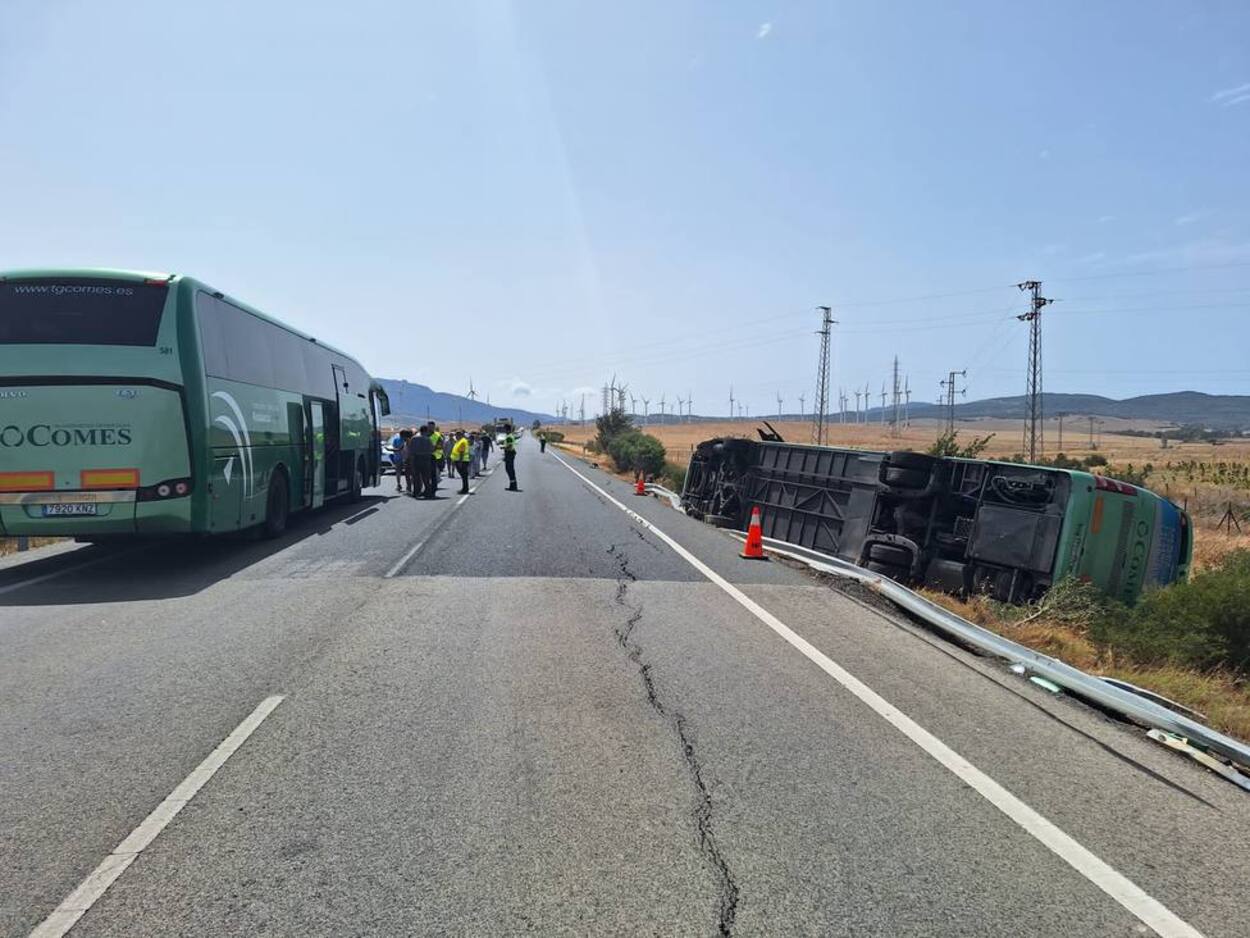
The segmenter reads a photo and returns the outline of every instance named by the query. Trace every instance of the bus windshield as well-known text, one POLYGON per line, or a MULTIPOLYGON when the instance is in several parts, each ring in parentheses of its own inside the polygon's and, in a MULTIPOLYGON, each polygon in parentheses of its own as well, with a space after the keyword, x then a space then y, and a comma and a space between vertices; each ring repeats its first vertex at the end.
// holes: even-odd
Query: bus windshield
POLYGON ((74 279, 12 281, 0 282, 0 344, 66 344, 132 346, 155 346, 168 287, 164 284, 149 284, 109 280, 74 279))

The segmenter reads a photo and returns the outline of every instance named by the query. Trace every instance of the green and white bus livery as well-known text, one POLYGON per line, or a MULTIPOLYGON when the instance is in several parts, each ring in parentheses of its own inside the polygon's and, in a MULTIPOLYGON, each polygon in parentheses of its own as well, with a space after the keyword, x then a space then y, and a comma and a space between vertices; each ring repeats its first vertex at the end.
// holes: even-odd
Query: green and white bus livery
POLYGON ((283 532, 290 512, 317 508, 333 498, 353 498, 379 478, 379 418, 390 411, 384 391, 355 360, 188 276, 127 271, 83 269, 0 272, 0 534, 93 537, 132 535, 217 534, 257 527, 271 537, 283 532))

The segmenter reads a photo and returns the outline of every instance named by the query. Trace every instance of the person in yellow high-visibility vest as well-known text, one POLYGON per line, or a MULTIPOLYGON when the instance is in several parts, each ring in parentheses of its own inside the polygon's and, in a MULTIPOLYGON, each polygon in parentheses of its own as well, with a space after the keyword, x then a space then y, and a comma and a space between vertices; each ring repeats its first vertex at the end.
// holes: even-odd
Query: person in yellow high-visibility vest
POLYGON ((463 430, 455 430, 455 441, 451 449, 451 459, 462 481, 462 487, 459 494, 469 494, 469 472, 471 456, 468 441, 463 430))
POLYGON ((436 491, 441 477, 444 460, 444 437, 432 420, 428 424, 431 430, 430 438, 433 445, 432 468, 434 487, 436 491))

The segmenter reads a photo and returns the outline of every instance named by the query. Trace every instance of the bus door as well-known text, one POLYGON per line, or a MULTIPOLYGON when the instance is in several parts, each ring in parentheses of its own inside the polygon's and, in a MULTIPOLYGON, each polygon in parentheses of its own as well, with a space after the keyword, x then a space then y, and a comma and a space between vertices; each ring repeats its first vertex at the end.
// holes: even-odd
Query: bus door
POLYGON ((353 469, 350 453, 344 454, 342 447, 341 430, 345 412, 344 407, 347 385, 347 380, 344 368, 336 364, 331 364, 335 389, 335 403, 332 410, 327 416, 327 473, 328 491, 330 495, 338 494, 350 487, 353 469))
POLYGON ((324 504, 326 489, 326 405, 320 401, 313 400, 307 402, 307 422, 309 430, 307 437, 308 453, 305 462, 306 486, 305 490, 311 493, 310 508, 319 508, 324 504))

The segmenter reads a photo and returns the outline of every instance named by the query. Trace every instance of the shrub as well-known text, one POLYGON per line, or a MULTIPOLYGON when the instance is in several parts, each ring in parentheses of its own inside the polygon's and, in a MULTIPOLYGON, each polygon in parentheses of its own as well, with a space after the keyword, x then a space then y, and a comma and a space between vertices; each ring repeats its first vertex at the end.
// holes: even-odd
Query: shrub
POLYGON ((545 435, 549 443, 560 443, 564 441, 565 437, 564 432, 548 429, 542 431, 545 435))
POLYGON ((638 432, 633 425, 631 416, 618 409, 614 409, 596 419, 597 436, 593 439, 599 451, 611 453, 611 444, 616 437, 633 432, 638 432))
POLYGON ((958 431, 950 431, 940 435, 926 452, 930 455, 941 457, 953 457, 974 458, 980 455, 987 447, 994 437, 992 433, 984 437, 975 437, 967 444, 960 446, 958 442, 958 431))
POLYGON ((687 471, 687 467, 671 461, 666 461, 661 476, 663 483, 669 488, 679 493, 683 490, 687 471))
POLYGON ((1090 637, 1145 664, 1167 663, 1200 668, 1226 666, 1242 672, 1250 666, 1250 550, 1238 550, 1227 555, 1217 566, 1197 574, 1188 582, 1148 591, 1134 608, 1117 607, 1090 625, 1090 637))
POLYGON ((663 471, 665 464, 665 449, 658 439, 634 429, 611 438, 607 450, 620 472, 642 472, 648 476, 657 476, 663 471))

